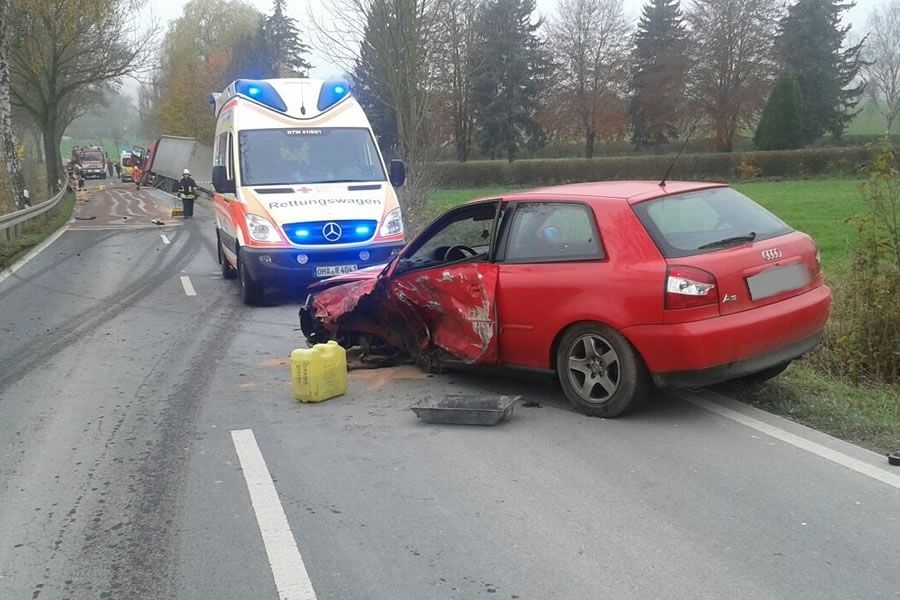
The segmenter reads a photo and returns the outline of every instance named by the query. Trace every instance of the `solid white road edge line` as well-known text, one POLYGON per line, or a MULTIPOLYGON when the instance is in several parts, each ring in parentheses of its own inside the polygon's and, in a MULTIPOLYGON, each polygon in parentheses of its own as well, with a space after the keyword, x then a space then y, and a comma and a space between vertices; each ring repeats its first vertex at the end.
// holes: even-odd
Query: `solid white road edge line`
POLYGON ((170 240, 168 238, 165 234, 161 233, 160 236, 162 240, 165 245, 169 245, 170 244, 170 240))
POLYGON ((316 600, 317 598, 275 487, 252 430, 231 430, 231 435, 242 470, 273 575, 280 600, 316 600))
POLYGON ((180 276, 180 278, 184 291, 187 296, 196 296, 197 294, 188 276, 180 276))
POLYGON ((786 443, 891 486, 900 490, 900 476, 891 473, 845 454, 776 427, 749 416, 688 393, 673 391, 673 394, 685 401, 751 428, 786 443))
POLYGON ((0 283, 1 283, 20 269, 27 263, 34 258, 41 252, 48 247, 68 230, 68 225, 64 225, 44 241, 30 251, 14 264, 0 272, 0 283))

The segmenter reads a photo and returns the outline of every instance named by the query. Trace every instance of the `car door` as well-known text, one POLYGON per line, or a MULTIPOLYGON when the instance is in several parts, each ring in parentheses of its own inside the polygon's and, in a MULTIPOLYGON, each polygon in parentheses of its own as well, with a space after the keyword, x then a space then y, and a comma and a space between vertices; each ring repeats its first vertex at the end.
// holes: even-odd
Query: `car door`
POLYGON ((432 345, 469 364, 493 364, 497 358, 496 286, 498 269, 492 259, 497 220, 501 204, 498 200, 464 206, 445 215, 431 226, 404 251, 388 276, 387 297, 392 302, 399 302, 413 309, 427 325, 429 343, 420 346, 432 345))
POLYGON ((497 256, 499 268, 497 298, 500 325, 499 330, 498 360, 505 365, 542 369, 551 368, 551 346, 562 322, 569 323, 584 317, 602 300, 597 294, 598 286, 602 285, 605 257, 593 211, 587 204, 575 201, 536 201, 532 202, 515 202, 508 214, 497 256))

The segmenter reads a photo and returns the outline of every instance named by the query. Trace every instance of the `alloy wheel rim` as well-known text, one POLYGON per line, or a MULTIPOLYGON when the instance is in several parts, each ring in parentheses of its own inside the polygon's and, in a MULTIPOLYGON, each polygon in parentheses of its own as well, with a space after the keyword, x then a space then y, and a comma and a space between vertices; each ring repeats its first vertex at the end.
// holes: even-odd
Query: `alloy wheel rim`
POLYGON ((617 353, 605 338, 596 334, 587 334, 578 338, 570 345, 567 360, 567 370, 570 384, 584 401, 592 403, 603 403, 609 401, 618 389, 621 380, 620 361, 617 353))

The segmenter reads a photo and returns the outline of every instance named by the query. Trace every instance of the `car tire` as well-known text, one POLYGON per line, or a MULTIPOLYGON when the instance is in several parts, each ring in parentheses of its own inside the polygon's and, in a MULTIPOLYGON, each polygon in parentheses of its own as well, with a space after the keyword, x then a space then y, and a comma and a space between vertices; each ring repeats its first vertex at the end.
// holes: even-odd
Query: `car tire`
POLYGON ((264 290, 262 285, 251 280, 247 269, 243 267, 242 263, 239 256, 238 261, 238 273, 240 284, 242 302, 248 306, 256 306, 262 304, 264 297, 264 290))
POLYGON ((753 386, 758 386, 774 378, 784 372, 793 361, 788 360, 763 370, 759 372, 744 376, 735 380, 734 381, 753 386))
POLYGON ((565 394, 575 408, 588 416, 612 418, 622 415, 638 407, 646 398, 652 388, 648 372, 640 356, 625 338, 610 327, 593 323, 582 323, 569 328, 561 338, 556 354, 557 376, 565 394))
POLYGON ((232 267, 225 256, 221 242, 217 234, 217 257, 221 268, 221 272, 223 279, 230 280, 235 279, 239 273, 232 267))

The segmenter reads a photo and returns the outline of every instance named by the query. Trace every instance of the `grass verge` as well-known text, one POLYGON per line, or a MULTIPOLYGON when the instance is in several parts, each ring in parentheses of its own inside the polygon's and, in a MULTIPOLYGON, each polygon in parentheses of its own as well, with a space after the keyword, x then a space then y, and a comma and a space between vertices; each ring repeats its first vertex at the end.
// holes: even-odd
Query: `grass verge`
POLYGON ((10 241, 0 241, 0 270, 8 267, 35 246, 39 244, 67 222, 71 217, 75 202, 75 194, 69 193, 56 208, 50 218, 27 225, 21 235, 10 241))
POLYGON ((880 453, 900 451, 900 390, 887 386, 866 386, 854 385, 832 377, 801 361, 794 364, 782 375, 762 385, 752 386, 730 383, 718 386, 719 391, 747 403, 880 453))

